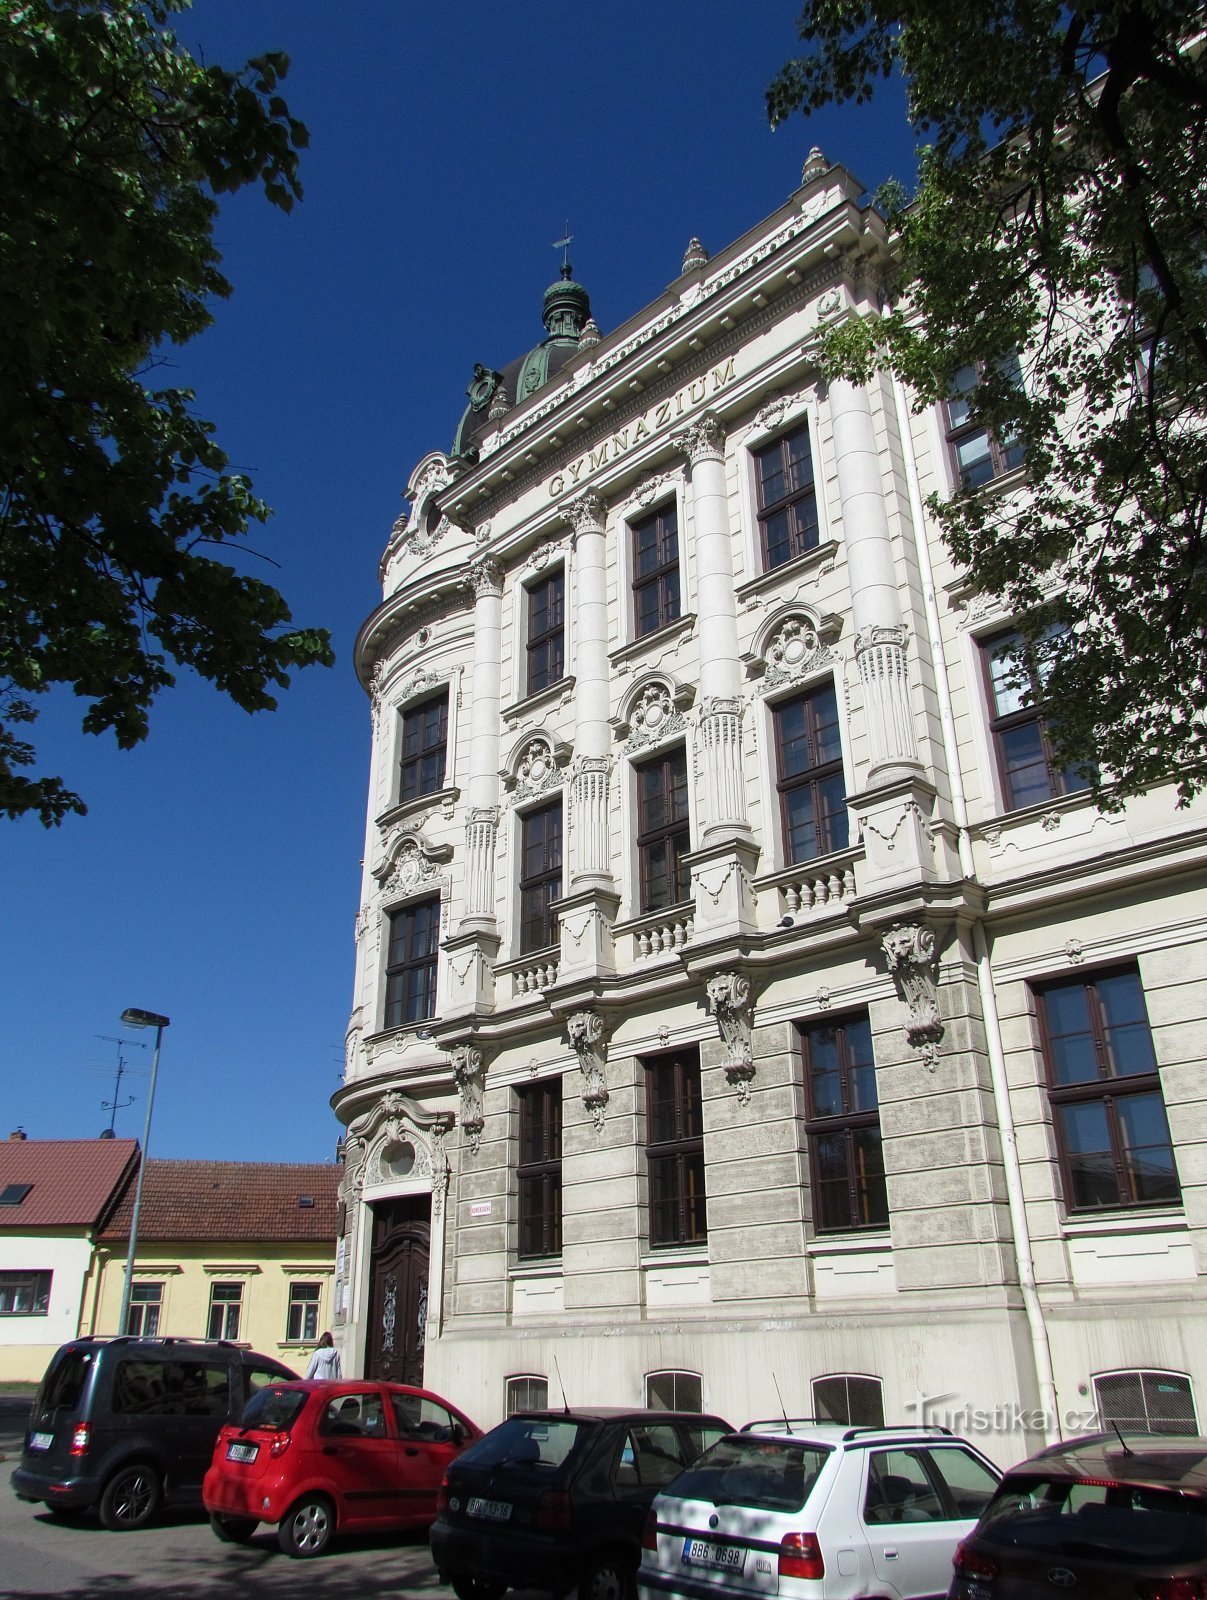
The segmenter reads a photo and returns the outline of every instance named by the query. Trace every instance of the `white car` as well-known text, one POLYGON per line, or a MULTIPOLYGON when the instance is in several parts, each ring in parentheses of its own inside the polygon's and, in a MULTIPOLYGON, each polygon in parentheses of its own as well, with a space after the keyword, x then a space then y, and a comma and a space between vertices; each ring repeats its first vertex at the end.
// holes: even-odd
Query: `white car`
POLYGON ((992 1462, 967 1442, 942 1429, 871 1428, 790 1420, 759 1422, 718 1442, 656 1497, 646 1525, 638 1581, 640 1600, 741 1600, 775 1595, 780 1600, 923 1600, 947 1595, 956 1545, 970 1532, 1002 1475, 992 1462))

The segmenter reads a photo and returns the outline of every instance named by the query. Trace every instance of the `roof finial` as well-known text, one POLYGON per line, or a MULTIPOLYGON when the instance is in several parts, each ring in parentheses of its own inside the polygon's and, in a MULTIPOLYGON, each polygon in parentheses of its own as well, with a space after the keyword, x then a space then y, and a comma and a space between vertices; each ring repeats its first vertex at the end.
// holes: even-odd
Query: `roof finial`
POLYGON ((567 281, 571 279, 572 273, 568 252, 569 246, 573 240, 568 219, 566 219, 564 237, 553 243, 552 248, 564 250, 562 267, 560 276, 567 281))

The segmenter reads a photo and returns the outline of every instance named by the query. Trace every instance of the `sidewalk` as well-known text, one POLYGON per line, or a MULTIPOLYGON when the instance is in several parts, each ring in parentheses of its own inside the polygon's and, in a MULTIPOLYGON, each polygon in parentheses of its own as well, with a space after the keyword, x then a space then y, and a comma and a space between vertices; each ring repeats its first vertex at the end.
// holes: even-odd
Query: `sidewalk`
POLYGON ((0 1386, 0 1461, 14 1462, 21 1454, 26 1425, 36 1384, 11 1384, 0 1386))

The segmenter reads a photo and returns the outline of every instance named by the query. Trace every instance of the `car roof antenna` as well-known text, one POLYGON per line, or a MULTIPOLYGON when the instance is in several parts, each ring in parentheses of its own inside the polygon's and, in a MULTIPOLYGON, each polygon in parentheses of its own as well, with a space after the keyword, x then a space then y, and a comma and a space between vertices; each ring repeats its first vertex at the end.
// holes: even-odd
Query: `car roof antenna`
POLYGON ((556 1355, 554 1355, 553 1360, 558 1381, 562 1396, 564 1413, 568 1415, 570 1410, 560 1372, 560 1367, 557 1361, 556 1355))
POLYGON ((1117 1436, 1125 1454, 1128 1456, 1135 1454, 1127 1444, 1119 1427, 1117 1422, 1112 1419, 1111 1425, 1117 1436))
POLYGON ((776 1374, 772 1371, 772 1376, 781 1408, 781 1412, 786 1430, 791 1436, 794 1433, 786 1411, 776 1374))

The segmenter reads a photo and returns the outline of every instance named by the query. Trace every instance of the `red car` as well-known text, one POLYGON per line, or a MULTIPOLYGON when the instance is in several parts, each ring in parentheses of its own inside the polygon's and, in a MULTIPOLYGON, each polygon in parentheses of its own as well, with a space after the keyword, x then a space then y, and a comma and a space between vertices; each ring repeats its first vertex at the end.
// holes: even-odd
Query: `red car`
POLYGON ((238 1423, 222 1427, 201 1492, 215 1534, 226 1542, 248 1541, 261 1521, 277 1525, 279 1546, 289 1555, 308 1558, 322 1553, 335 1533, 427 1526, 435 1519, 437 1495, 446 1466, 470 1443, 482 1436, 480 1428, 436 1394, 409 1386, 373 1381, 298 1382, 267 1385, 251 1397, 238 1423))

